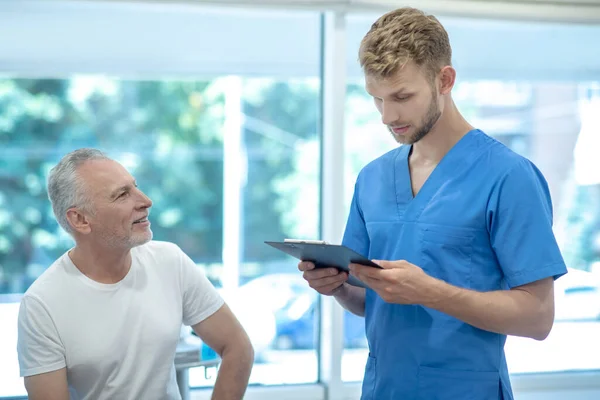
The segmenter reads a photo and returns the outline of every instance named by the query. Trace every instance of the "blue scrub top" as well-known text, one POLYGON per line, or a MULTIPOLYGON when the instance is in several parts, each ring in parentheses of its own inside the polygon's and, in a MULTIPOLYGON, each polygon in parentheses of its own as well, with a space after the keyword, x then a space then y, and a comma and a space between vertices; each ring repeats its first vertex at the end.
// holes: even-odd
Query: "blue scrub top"
MULTIPOLYGON (((370 163, 359 174, 344 237, 343 244, 372 259, 406 260, 420 267, 428 274, 456 286, 483 292, 511 288, 549 277, 557 278, 567 271, 552 230, 552 207, 547 183, 538 169, 530 162, 479 130, 468 133, 445 155, 415 197, 412 193, 408 159, 411 146, 401 146, 370 163)), ((372 290, 367 290, 365 312, 369 354, 362 389, 362 400, 513 400, 504 351, 506 336, 479 329, 441 312, 418 305, 388 304, 372 290)))

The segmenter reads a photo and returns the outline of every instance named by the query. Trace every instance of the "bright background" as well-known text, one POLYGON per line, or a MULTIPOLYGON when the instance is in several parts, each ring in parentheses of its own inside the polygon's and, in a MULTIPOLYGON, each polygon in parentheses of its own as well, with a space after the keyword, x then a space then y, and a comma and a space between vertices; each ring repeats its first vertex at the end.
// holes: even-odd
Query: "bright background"
MULTIPOLYGON (((152 220, 155 239, 177 242, 219 288, 248 331, 258 353, 247 398, 358 399, 367 351, 362 319, 344 312, 329 299, 319 299, 302 280, 294 262, 262 243, 289 237, 340 241, 356 175, 365 164, 395 146, 363 88, 357 57, 358 44, 370 25, 393 1, 275 1, 252 8, 242 2, 222 2, 220 8, 203 2, 5 0, 0 7, 0 398, 25 396, 16 356, 16 320, 21 293, 73 242, 55 223, 45 191, 46 172, 68 151, 83 146, 98 147, 127 166, 153 201, 152 220)), ((458 76, 453 98, 470 122, 534 161, 549 180, 555 208, 555 231, 571 273, 556 282, 556 323, 550 337, 543 342, 511 337, 505 346, 517 399, 600 399, 600 96, 600 6, 596 0, 552 9, 545 6, 471 1, 422 1, 438 15, 450 34, 458 76)), ((194 369, 189 376, 192 388, 207 388, 214 383, 214 370, 194 369)), ((193 398, 208 398, 208 390, 194 390, 193 398)))

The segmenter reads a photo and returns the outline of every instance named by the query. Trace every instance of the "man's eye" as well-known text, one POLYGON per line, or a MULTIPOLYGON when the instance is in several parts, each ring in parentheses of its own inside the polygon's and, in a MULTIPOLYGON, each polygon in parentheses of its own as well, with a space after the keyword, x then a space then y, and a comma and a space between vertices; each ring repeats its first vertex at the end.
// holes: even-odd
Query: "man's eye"
POLYGON ((125 196, 129 193, 128 192, 125 192, 121 193, 118 197, 118 198, 122 198, 127 197, 125 196))

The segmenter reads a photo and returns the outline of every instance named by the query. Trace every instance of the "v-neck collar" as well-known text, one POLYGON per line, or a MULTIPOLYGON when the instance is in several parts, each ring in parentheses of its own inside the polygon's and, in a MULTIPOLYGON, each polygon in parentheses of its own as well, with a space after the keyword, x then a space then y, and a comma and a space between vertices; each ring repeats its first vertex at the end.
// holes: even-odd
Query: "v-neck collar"
POLYGON ((416 195, 413 195, 411 178, 409 164, 409 156, 412 149, 412 145, 405 145, 401 147, 395 158, 395 190, 399 216, 405 219, 415 220, 420 214, 446 177, 450 176, 455 169, 473 155, 473 151, 470 152, 466 150, 475 143, 469 138, 479 131, 474 129, 466 133, 454 146, 452 146, 433 170, 425 181, 416 195))

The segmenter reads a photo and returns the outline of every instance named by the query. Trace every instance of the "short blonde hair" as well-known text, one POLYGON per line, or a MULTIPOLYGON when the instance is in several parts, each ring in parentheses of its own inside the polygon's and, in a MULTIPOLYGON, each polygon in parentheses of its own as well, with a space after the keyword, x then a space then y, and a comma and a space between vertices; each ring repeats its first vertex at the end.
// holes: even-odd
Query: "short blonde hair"
POLYGON ((451 64, 451 48, 447 32, 436 17, 410 7, 404 7, 388 13, 380 17, 371 27, 369 31, 362 40, 359 51, 359 61, 365 75, 381 78, 388 78, 394 74, 410 61, 415 62, 417 66, 425 68, 428 78, 433 79, 442 67, 451 64))

